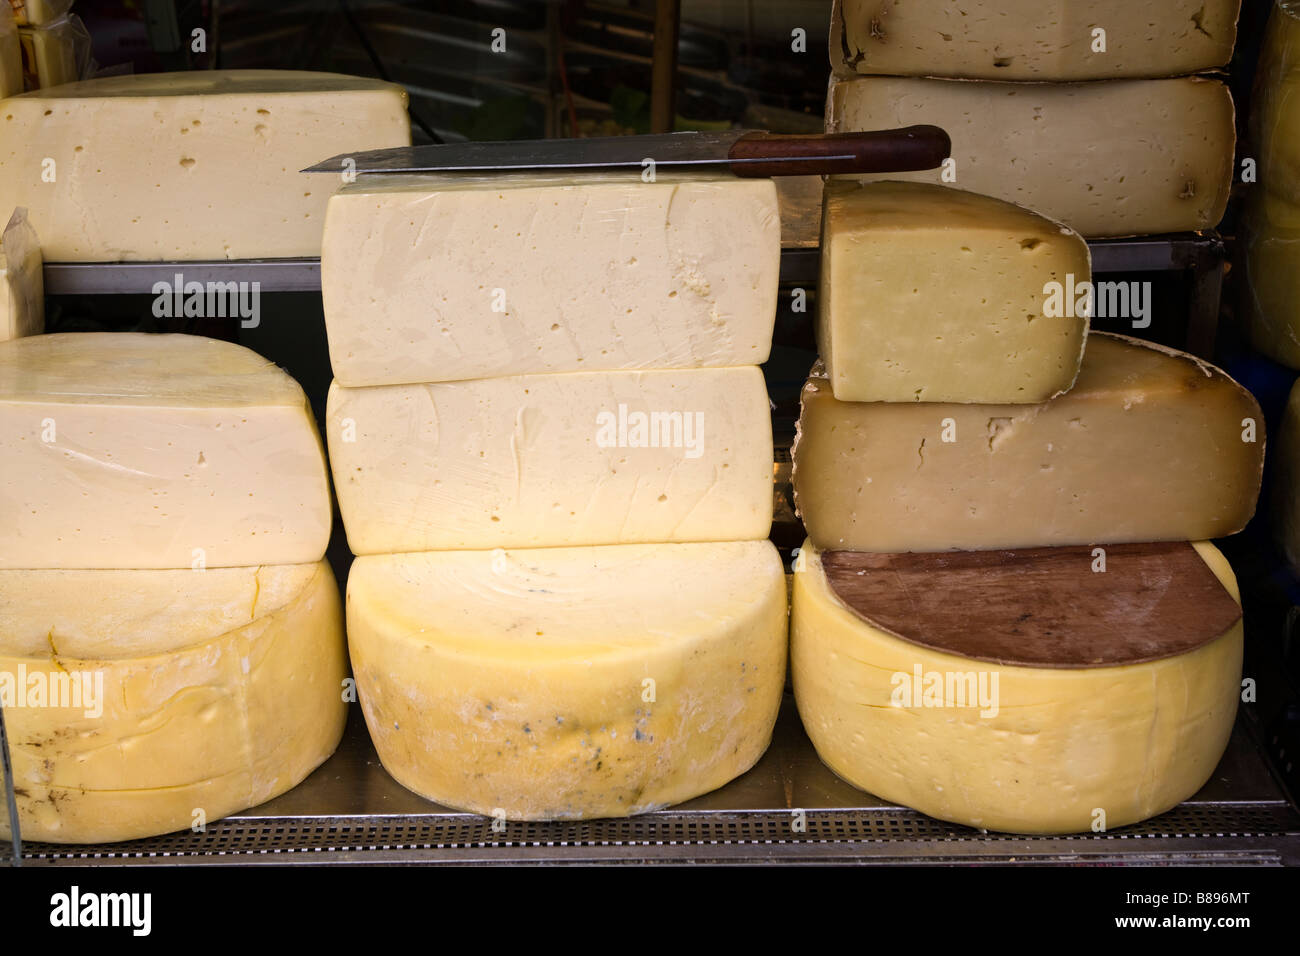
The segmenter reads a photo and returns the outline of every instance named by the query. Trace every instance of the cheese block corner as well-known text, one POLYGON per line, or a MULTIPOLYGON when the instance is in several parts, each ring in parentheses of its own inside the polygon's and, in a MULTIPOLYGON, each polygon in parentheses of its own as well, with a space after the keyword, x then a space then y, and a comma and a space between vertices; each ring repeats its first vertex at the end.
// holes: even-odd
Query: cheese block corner
POLYGON ((0 342, 41 333, 44 329, 44 305, 43 262, 39 240, 27 217, 25 209, 16 209, 0 233, 0 342))
POLYGON ((781 561, 770 541, 424 553, 359 557, 349 575, 347 599, 349 646, 363 712, 382 763, 400 784, 444 806, 516 820, 622 817, 673 805, 718 788, 748 770, 768 747, 783 690, 786 658, 786 589, 781 561))

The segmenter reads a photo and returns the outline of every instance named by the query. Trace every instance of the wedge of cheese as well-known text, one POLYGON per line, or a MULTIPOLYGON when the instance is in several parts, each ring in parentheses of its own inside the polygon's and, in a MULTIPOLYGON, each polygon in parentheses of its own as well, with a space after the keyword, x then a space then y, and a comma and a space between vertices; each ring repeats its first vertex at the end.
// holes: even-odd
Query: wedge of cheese
POLYGON ((317 562, 323 556, 333 521, 323 449, 305 394, 291 377, 250 349, 198 336, 131 333, 60 333, 0 342, 0 483, 0 568, 193 568, 317 562))
POLYGON ((1228 743, 1240 690, 1243 636, 1237 588, 1229 564, 1212 545, 1183 543, 1108 547, 1103 572, 1088 547, 940 555, 872 555, 802 549, 794 574, 791 649, 792 679, 800 717, 819 755, 838 775, 873 794, 948 821, 984 829, 1030 833, 1109 830, 1159 814, 1194 794, 1211 776, 1228 743))
POLYGON ((832 180, 824 193, 817 335, 818 348, 835 397, 844 401, 1026 403, 1041 402, 1070 388, 1078 371, 1088 327, 1087 309, 1080 315, 1070 290, 1091 280, 1090 254, 1084 239, 1069 229, 1015 205, 987 197, 930 184, 891 182, 864 184, 832 180))
POLYGON ((0 342, 25 336, 39 334, 44 328, 43 262, 38 238, 27 219, 25 210, 19 209, 14 212, 0 236, 0 342))
POLYGON ((348 577, 347 615, 350 654, 366 722, 384 767, 405 787, 446 806, 516 820, 627 816, 676 804, 720 787, 749 769, 768 746, 784 684, 786 648, 786 593, 782 564, 770 541, 482 552, 439 552, 358 557, 348 577))
POLYGON ((410 144, 405 90, 376 80, 321 73, 234 70, 116 76, 56 87, 9 99, 0 108, 0 207, 27 206, 50 261, 243 259, 319 255, 326 202, 340 184, 340 177, 299 173, 305 167, 340 152, 410 144))
POLYGON ((295 786, 332 753, 341 737, 346 714, 342 682, 347 675, 339 592, 327 563, 189 571, 0 571, 0 693, 11 747, 19 821, 23 840, 64 843, 97 843, 146 837, 205 824, 263 802, 295 786))
POLYGON ((925 122, 945 128, 952 140, 952 158, 942 168, 925 172, 880 174, 858 178, 935 182, 1017 203, 1092 237, 1172 232, 1213 228, 1222 218, 1232 180, 1235 139, 1233 102, 1226 86, 1217 80, 1192 78, 1065 84, 1026 84, 914 78, 865 77, 832 81, 827 104, 827 131, 879 130, 925 122))
POLYGON ((12 11, 6 4, 0 2, 0 100, 23 92, 23 60, 17 30, 12 11))
POLYGON ((1123 0, 976 0, 961 4, 945 0, 834 0, 830 46, 832 68, 844 73, 957 77, 978 79, 1054 81, 1173 76, 1224 67, 1232 57, 1241 0, 1165 0, 1145 8, 1123 0))
POLYGON ((1300 205, 1257 186, 1249 196, 1240 234, 1244 280, 1238 287, 1241 293, 1242 314, 1251 344, 1265 355, 1294 369, 1300 369, 1300 205))
POLYGON ((404 551, 758 539, 768 537, 772 518, 772 439, 769 401, 760 369, 746 368, 577 373, 510 377, 467 382, 351 389, 334 385, 329 393, 326 428, 336 491, 350 546, 356 555, 404 551))
POLYGON ((818 548, 889 552, 1016 548, 1079 544, 1207 539, 1237 533, 1254 513, 1264 458, 1264 418, 1253 396, 1223 372, 1191 356, 1126 337, 1095 332, 1090 334, 1081 372, 1073 390, 1039 406, 838 402, 818 368, 805 385, 793 456, 794 500, 812 541, 818 548))
POLYGON ((1265 189, 1292 204, 1300 204, 1300 4, 1292 0, 1282 0, 1273 5, 1255 76, 1250 124, 1255 156, 1259 160, 1258 181, 1265 189))
POLYGON ((439 175, 365 177, 330 199, 322 253, 322 292, 334 376, 343 386, 436 382, 550 372, 758 365, 768 358, 775 314, 781 238, 776 190, 771 180, 707 174, 661 174, 647 184, 638 173, 564 175, 526 174, 479 177, 439 175))

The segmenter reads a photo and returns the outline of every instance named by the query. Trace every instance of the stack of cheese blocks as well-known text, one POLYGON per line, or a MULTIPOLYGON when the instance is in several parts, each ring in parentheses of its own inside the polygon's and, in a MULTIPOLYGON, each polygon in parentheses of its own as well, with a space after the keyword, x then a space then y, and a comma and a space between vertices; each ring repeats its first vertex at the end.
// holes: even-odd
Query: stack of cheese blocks
POLYGON ((833 81, 831 111, 841 129, 931 122, 952 133, 960 188, 920 182, 829 182, 824 200, 818 341, 821 359, 804 388, 794 458, 795 503, 809 535, 795 566, 790 659, 799 714, 821 758, 843 778, 877 795, 952 822, 1017 833, 1103 830, 1149 818, 1191 796, 1208 779, 1227 745, 1240 689, 1242 630, 1236 582, 1223 556, 1206 540, 1239 532, 1253 514, 1263 465, 1263 420, 1255 400, 1223 372, 1189 355, 1118 335, 1090 332, 1086 292, 1071 311, 1049 309, 1050 289, 1082 288, 1092 277, 1083 237, 1212 227, 1222 212, 1232 154, 1231 103, 1218 80, 1180 79, 1010 85, 992 78, 1056 81, 1200 69, 1227 61, 1237 3, 1195 3, 1184 32, 1156 41, 1177 19, 1116 5, 1110 16, 1070 14, 1073 3, 885 4, 844 0, 835 17, 862 72, 918 72, 942 67, 979 80, 872 77, 833 81), (1108 58, 1087 56, 1086 23, 1094 16, 1111 29, 1108 58))
POLYGON ((649 182, 637 174, 365 176, 330 199, 322 255, 323 296, 333 372, 326 431, 338 500, 354 560, 346 588, 349 647, 363 712, 383 766, 405 787, 447 806, 515 820, 624 816, 681 802, 725 784, 751 767, 769 743, 783 687, 786 658, 786 593, 782 565, 768 537, 773 507, 771 411, 759 365, 768 355, 775 313, 780 247, 776 193, 771 180, 661 173, 649 182))
MULTIPOLYGON (((24 90, 43 89, 76 81, 91 70, 90 37, 81 19, 71 12, 74 0, 8 0, 13 24, 16 28, 18 75, 20 82, 17 88, 4 93, 5 82, 0 79, 0 96, 12 95, 24 90)), ((5 62, 14 51, 4 41, 4 14, 0 11, 0 62, 5 62)), ((10 72, 12 68, 7 65, 0 67, 0 73, 10 72)))
POLYGON ((200 826, 273 797, 298 783, 336 748, 346 717, 346 661, 340 593, 324 556, 333 519, 324 449, 302 388, 272 363, 239 345, 186 335, 42 334, 41 245, 48 260, 177 260, 317 254, 326 202, 336 184, 301 176, 297 170, 344 149, 409 145, 405 92, 390 83, 316 73, 210 71, 197 74, 114 77, 17 96, 0 102, 0 208, 20 207, 0 237, 0 653, 0 694, 12 753, 19 822, 24 839, 67 843, 115 841, 200 826), (41 179, 50 160, 56 176, 41 179))
POLYGON ((1233 99, 1221 79, 1190 75, 1223 67, 1232 57, 1240 0, 1162 0, 1157 4, 1136 4, 1126 0, 913 0, 835 0, 830 41, 833 71, 826 112, 827 131, 872 130, 927 122, 944 128, 952 138, 952 162, 928 172, 870 177, 939 183, 1021 204, 1091 237, 1155 234, 1212 228, 1222 219, 1231 185, 1235 135, 1233 99))

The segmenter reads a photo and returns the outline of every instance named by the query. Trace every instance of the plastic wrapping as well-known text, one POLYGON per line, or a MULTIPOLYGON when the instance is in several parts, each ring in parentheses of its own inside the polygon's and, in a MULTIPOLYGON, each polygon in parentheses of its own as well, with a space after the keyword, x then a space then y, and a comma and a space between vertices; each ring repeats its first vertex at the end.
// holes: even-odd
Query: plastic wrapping
POLYGON ((18 28, 23 63, 24 85, 27 90, 44 89, 80 80, 89 76, 91 69, 91 38, 80 18, 72 15, 42 27, 18 28))
POLYGON ((0 99, 23 93, 23 63, 17 27, 10 8, 0 0, 0 99))
POLYGON ((27 218, 26 209, 20 208, 15 210, 0 236, 0 342, 19 337, 40 334, 44 328, 43 262, 37 235, 27 218))
POLYGON ((1256 75, 1250 128, 1259 164, 1259 181, 1265 189, 1295 204, 1300 204, 1300 0, 1285 0, 1275 7, 1269 21, 1256 75))
POLYGON ((8 0, 18 26, 42 26, 53 22, 65 16, 72 8, 74 0, 8 0))

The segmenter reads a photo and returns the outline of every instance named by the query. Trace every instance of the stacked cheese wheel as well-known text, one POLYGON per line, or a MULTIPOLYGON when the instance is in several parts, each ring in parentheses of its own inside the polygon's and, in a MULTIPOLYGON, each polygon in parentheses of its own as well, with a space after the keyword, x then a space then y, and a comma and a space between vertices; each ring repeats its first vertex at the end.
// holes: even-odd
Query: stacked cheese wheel
POLYGON ((31 841, 98 842, 149 836, 198 825, 262 802, 296 785, 334 750, 343 729, 345 657, 340 596, 324 555, 332 521, 323 449, 303 392, 287 374, 238 345, 187 335, 72 333, 26 337, 0 343, 0 642, 0 692, 13 760, 14 788, 22 836, 31 841))
POLYGON ((364 177, 329 201, 322 258, 324 306, 335 382, 329 394, 327 433, 336 490, 354 562, 347 581, 349 650, 365 717, 382 763, 401 784, 441 804, 511 819, 622 816, 673 804, 721 786, 750 767, 767 747, 784 683, 787 605, 781 563, 768 538, 772 509, 772 445, 768 399, 759 368, 770 350, 779 263, 779 220, 773 183, 712 175, 595 174, 575 177, 540 175, 364 177))
POLYGON ((1232 179, 1234 112, 1231 96, 1221 79, 1191 75, 1223 67, 1232 57, 1240 0, 1166 0, 1151 6, 1123 0, 1001 0, 959 4, 943 0, 835 0, 831 32, 832 78, 826 113, 827 131, 871 130, 926 122, 942 126, 952 137, 952 160, 939 170, 884 177, 945 184, 1025 205, 1092 237, 1162 233, 1213 228, 1223 215, 1232 179))

